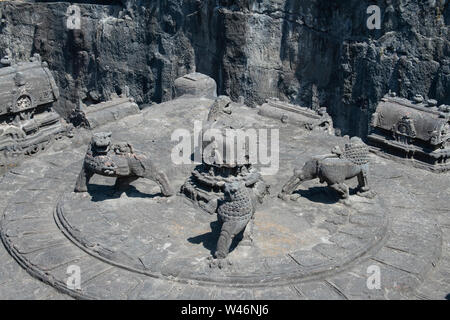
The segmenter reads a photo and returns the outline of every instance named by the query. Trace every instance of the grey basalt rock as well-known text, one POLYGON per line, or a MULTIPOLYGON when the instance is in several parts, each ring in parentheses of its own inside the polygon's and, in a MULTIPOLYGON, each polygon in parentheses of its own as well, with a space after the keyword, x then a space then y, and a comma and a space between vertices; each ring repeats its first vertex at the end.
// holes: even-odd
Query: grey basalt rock
POLYGON ((268 98, 273 97, 312 109, 318 105, 326 107, 336 126, 345 134, 366 136, 371 116, 380 100, 390 89, 411 100, 415 94, 421 94, 425 100, 434 98, 439 104, 450 104, 449 41, 448 28, 449 8, 445 1, 418 1, 380 3, 382 22, 380 31, 367 29, 367 9, 373 1, 348 0, 336 2, 312 1, 300 4, 297 0, 263 1, 206 0, 171 0, 164 2, 136 0, 124 0, 108 6, 101 2, 77 3, 82 12, 81 30, 67 30, 64 19, 69 3, 24 3, 2 2, 2 27, 0 33, 0 55, 8 54, 11 60, 27 58, 38 51, 53 69, 61 72, 55 77, 62 95, 57 111, 66 116, 95 89, 106 101, 127 84, 138 105, 170 100, 173 96, 175 79, 195 71, 208 75, 216 81, 219 95, 226 94, 235 102, 241 95, 249 106, 261 105, 268 98), (34 19, 42 22, 35 26, 34 19))
MULTIPOLYGON (((283 202, 274 195, 264 199, 264 205, 256 207, 250 190, 243 181, 225 181, 220 174, 219 186, 224 195, 223 201, 218 201, 218 216, 223 221, 233 222, 234 218, 242 218, 242 224, 219 224, 215 215, 208 215, 181 196, 166 198, 153 195, 157 192, 144 180, 135 181, 125 195, 113 198, 104 193, 110 189, 111 177, 96 176, 89 188, 89 196, 72 191, 86 149, 85 143, 60 152, 49 151, 34 158, 2 177, 0 187, 4 196, 0 198, 3 214, 0 220, 0 236, 8 252, 0 253, 0 272, 8 277, 21 267, 33 276, 75 298, 94 299, 126 299, 237 298, 320 298, 378 299, 407 298, 422 282, 431 290, 439 290, 424 296, 439 298, 444 297, 448 252, 448 238, 439 225, 445 222, 445 209, 448 173, 435 175, 371 155, 371 186, 380 196, 372 199, 352 195, 352 206, 344 206, 328 188, 315 187, 297 191, 303 196, 294 201, 283 202), (67 287, 67 267, 74 264, 80 267, 84 281, 79 290, 67 287), (381 290, 367 289, 367 267, 379 265, 382 276, 381 290), (227 243, 248 222, 244 232, 251 231, 251 246, 245 246, 245 238, 230 248, 227 243), (211 260, 204 259, 214 253, 221 230, 224 234, 216 254, 227 257, 211 260), (431 182, 418 192, 417 186, 426 179, 431 182), (11 262, 5 267, 5 255, 12 255, 11 262), (210 268, 216 262, 222 269, 210 268), (248 221, 253 211, 255 219, 248 221)), ((187 170, 171 170, 169 132, 187 126, 200 115, 205 119, 214 100, 199 99, 179 99, 153 106, 140 114, 105 125, 102 130, 110 130, 126 144, 108 143, 108 135, 100 136, 96 143, 101 154, 109 147, 125 153, 133 144, 146 153, 168 174, 173 185, 182 184, 196 164, 190 163, 187 170), (163 129, 157 123, 169 126, 163 129)), ((282 161, 278 173, 264 178, 276 189, 281 188, 293 168, 301 162, 308 161, 309 154, 323 154, 334 146, 349 143, 346 138, 332 136, 321 131, 307 131, 295 125, 279 126, 282 161)), ((233 116, 255 127, 259 124, 278 127, 280 121, 258 115, 256 108, 232 107, 231 114, 219 112, 219 121, 233 116)), ((18 273, 13 280, 1 283, 0 297, 11 297, 19 285, 18 297, 41 298, 40 294, 30 288, 28 276, 18 273)), ((367 160, 359 148, 335 149, 335 156, 361 163, 367 160)), ((111 164, 121 164, 111 155, 111 164)), ((105 170, 114 171, 110 164, 105 170)))
POLYGON ((358 177, 358 188, 361 195, 365 195, 371 197, 375 195, 370 192, 368 183, 369 165, 369 150, 359 137, 353 137, 345 146, 344 151, 337 147, 332 150, 332 154, 315 157, 305 163, 302 169, 295 169, 294 174, 286 183, 283 187, 279 197, 286 200, 303 182, 318 178, 321 183, 327 183, 328 186, 338 192, 341 198, 345 200, 349 198, 349 187, 345 184, 345 180, 358 177))
POLYGON ((215 98, 215 100, 208 115, 207 121, 210 122, 219 120, 222 115, 223 117, 223 114, 231 114, 232 111, 231 106, 231 99, 227 96, 220 95, 216 100, 215 98))
MULTIPOLYGON (((382 138, 415 158, 421 153, 410 151, 420 145, 426 161, 448 163, 449 60, 448 7, 443 1, 387 1, 379 4, 384 13, 382 29, 370 31, 365 26, 368 1, 346 0, 337 2, 285 0, 273 1, 198 0, 172 1, 123 0, 112 3, 79 0, 82 14, 81 30, 66 30, 64 17, 69 3, 0 3, 0 36, 1 70, 15 67, 15 63, 39 51, 49 63, 62 92, 58 111, 89 127, 103 126, 126 139, 127 143, 111 143, 111 133, 95 133, 89 146, 74 191, 85 192, 91 176, 97 173, 102 184, 89 188, 91 197, 71 191, 84 150, 80 146, 45 154, 5 175, 0 186, 3 192, 0 238, 10 254, 33 276, 77 298, 243 298, 253 298, 265 290, 268 298, 368 298, 391 298, 403 291, 398 284, 411 282, 408 294, 425 279, 438 279, 428 271, 447 270, 449 240, 438 224, 446 225, 447 174, 430 176, 373 156, 371 185, 384 196, 370 199, 352 196, 352 208, 335 201, 326 189, 294 190, 307 180, 319 178, 345 199, 349 198, 348 179, 357 177, 359 195, 374 198, 368 182, 369 151, 360 138, 353 137, 342 149, 336 147, 331 154, 305 159, 310 154, 319 154, 344 139, 313 129, 322 127, 331 134, 333 122, 345 133, 366 134, 369 116, 375 111, 372 130, 384 130, 382 138), (201 164, 175 168, 168 158, 170 133, 206 114, 208 102, 211 106, 204 129, 218 129, 226 135, 226 129, 242 129, 249 119, 280 130, 280 171, 265 179, 278 189, 298 162, 306 162, 283 187, 280 197, 299 201, 286 203, 268 194, 268 186, 252 162, 230 161, 213 140, 203 139, 201 164), (108 178, 116 178, 116 191, 121 192, 139 177, 156 180, 164 196, 173 195, 170 183, 183 183, 182 192, 208 213, 216 213, 221 227, 217 236, 215 217, 205 214, 182 197, 164 198, 143 196, 137 188, 123 197, 103 197, 108 178), (79 291, 67 287, 67 266, 75 263, 81 266, 84 281, 79 291), (139 105, 179 98, 119 122, 122 117, 139 112, 136 102, 116 99, 128 89, 139 105), (383 276, 382 290, 369 290, 367 284, 368 266, 379 265, 383 276), (204 259, 218 239, 214 262, 223 266, 229 256, 234 265, 229 271, 205 268, 204 259), (232 239, 243 233, 244 241, 255 222, 254 243, 249 250, 241 240, 237 250, 230 250, 232 239), (388 89, 395 90, 407 100, 378 101, 388 89), (257 106, 270 97, 280 97, 267 103, 262 114, 243 105, 257 106), (150 152, 152 159, 135 151, 130 142, 150 152), (432 187, 416 188, 426 178, 432 187), (162 163, 170 178, 154 163, 162 163)), ((14 103, 20 111, 18 122, 31 120, 23 111, 32 110, 33 100, 20 96, 14 103)), ((11 122, 0 133, 19 139, 25 137, 11 122)), ((10 82, 19 87, 27 86, 27 74, 18 72, 10 82)), ((436 288, 446 290, 445 273, 436 288)))
POLYGON ((283 123, 288 123, 296 125, 309 130, 323 130, 331 134, 334 134, 333 123, 332 119, 327 113, 325 108, 321 108, 317 110, 310 109, 290 104, 275 98, 267 99, 266 103, 258 107, 258 113, 261 115, 273 118, 278 119, 283 123))
POLYGON ((174 193, 170 185, 170 183, 165 173, 158 169, 148 157, 144 155, 136 154, 130 144, 126 143, 112 144, 111 139, 111 133, 100 132, 94 134, 88 148, 81 171, 78 177, 74 191, 77 192, 88 192, 87 185, 94 174, 112 177, 116 177, 115 189, 118 196, 127 189, 130 183, 140 178, 151 179, 159 184, 163 196, 170 196, 174 193))
POLYGON ((217 210, 218 218, 221 224, 221 231, 217 243, 217 247, 214 255, 217 259, 221 260, 226 258, 229 252, 232 241, 237 235, 242 234, 243 240, 251 241, 250 230, 247 229, 247 226, 252 219, 255 212, 255 208, 248 189, 243 182, 233 182, 231 183, 225 183, 224 188, 225 198, 219 205, 217 210))
POLYGON ((186 75, 175 80, 174 84, 175 98, 184 96, 185 97, 202 97, 213 98, 217 97, 217 86, 215 80, 208 76, 197 72, 186 75))
POLYGON ((248 188, 254 204, 262 203, 264 198, 269 192, 269 187, 264 181, 260 173, 255 169, 254 164, 250 162, 248 140, 244 146, 238 144, 238 139, 234 139, 237 132, 233 129, 243 129, 244 127, 239 115, 233 114, 233 108, 240 106, 233 103, 229 97, 225 96, 219 96, 215 100, 208 112, 207 120, 203 123, 202 132, 201 158, 202 163, 193 170, 191 175, 181 188, 181 192, 207 212, 211 214, 215 213, 218 207, 218 201, 223 200, 224 196, 223 186, 227 183, 242 183, 248 188), (243 148, 242 152, 233 152, 238 148, 243 148), (219 134, 220 138, 216 139, 215 134, 219 134))
POLYGON ((3 21, 0 33, 0 55, 7 54, 6 50, 10 51, 9 57, 12 61, 27 59, 36 51, 48 62, 51 70, 56 70, 55 79, 61 91, 61 99, 56 107, 58 112, 66 117, 77 108, 80 100, 84 103, 90 102, 90 92, 94 91, 98 93, 100 101, 108 101, 116 94, 121 96, 123 88, 128 87, 137 104, 149 104, 154 101, 158 102, 170 100, 175 79, 196 69, 193 49, 184 33, 178 32, 181 6, 174 1, 170 1, 172 5, 162 5, 153 1, 140 4, 127 1, 127 3, 120 1, 98 4, 94 0, 88 3, 75 3, 80 9, 81 20, 79 29, 69 29, 66 25, 70 3, 66 2, 41 3, 7 2, 0 3, 3 21), (176 27, 169 22, 170 15, 174 17, 176 27))
POLYGON ((86 106, 81 110, 86 120, 87 124, 89 128, 93 129, 102 125, 113 122, 131 115, 139 114, 140 110, 134 99, 130 97, 123 96, 121 97, 114 97, 108 101, 102 102, 88 106, 86 106))
POLYGON ((384 97, 379 103, 375 113, 373 114, 371 124, 371 131, 368 137, 368 141, 372 145, 375 152, 392 156, 396 159, 418 167, 438 172, 446 171, 450 169, 450 114, 449 109, 444 105, 438 108, 435 101, 430 101, 424 102, 422 97, 418 96, 412 101, 403 98, 399 98, 392 94, 384 97))
POLYGON ((59 98, 59 90, 46 62, 41 61, 39 54, 35 54, 28 62, 11 62, 8 57, 8 64, 4 58, 0 70, 0 79, 2 90, 0 97, 0 156, 2 163, 8 158, 19 158, 24 155, 34 154, 46 148, 56 139, 60 138, 69 132, 70 128, 52 108, 59 98))

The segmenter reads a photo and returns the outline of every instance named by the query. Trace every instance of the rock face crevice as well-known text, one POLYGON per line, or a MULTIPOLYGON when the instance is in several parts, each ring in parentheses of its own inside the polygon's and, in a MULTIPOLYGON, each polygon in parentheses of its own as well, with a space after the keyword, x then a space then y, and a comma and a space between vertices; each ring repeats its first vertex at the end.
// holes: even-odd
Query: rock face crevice
POLYGON ((138 104, 166 101, 172 98, 174 80, 180 76, 195 71, 209 75, 217 81, 219 94, 227 94, 235 99, 242 95, 248 105, 262 104, 267 97, 275 97, 307 107, 325 106, 342 134, 366 136, 369 121, 378 101, 391 89, 407 99, 419 94, 442 103, 450 104, 450 47, 449 30, 450 8, 447 0, 392 0, 380 1, 358 0, 329 1, 321 0, 248 0, 244 1, 226 0, 176 0, 156 1, 128 0, 116 1, 109 5, 94 0, 77 2, 81 12, 81 30, 68 30, 66 25, 68 2, 49 3, 5 1, 1 2, 0 55, 8 54, 15 60, 22 60, 37 52, 48 62, 63 95, 57 111, 67 116, 80 101, 88 104, 104 100, 125 90, 133 96, 138 104), (381 10, 381 29, 370 30, 366 24, 368 17, 367 8, 375 3, 381 10))

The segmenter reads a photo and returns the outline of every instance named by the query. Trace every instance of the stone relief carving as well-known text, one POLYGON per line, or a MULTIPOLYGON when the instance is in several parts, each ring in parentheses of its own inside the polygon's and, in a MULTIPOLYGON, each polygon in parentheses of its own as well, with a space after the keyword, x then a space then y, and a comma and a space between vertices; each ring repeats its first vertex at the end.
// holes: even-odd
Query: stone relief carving
POLYGON ((74 191, 77 192, 86 192, 89 181, 94 174, 112 177, 116 177, 115 191, 118 196, 125 191, 130 183, 140 178, 145 178, 155 181, 160 186, 161 192, 164 196, 170 196, 174 194, 171 186, 166 174, 157 168, 151 159, 144 155, 135 153, 132 146, 127 143, 119 143, 113 144, 111 141, 111 133, 100 132, 94 134, 88 148, 81 171, 78 177, 74 191))
POLYGON ((429 100, 425 102, 422 96, 415 96, 413 101, 397 97, 392 92, 384 97, 377 107, 376 111, 372 116, 370 133, 368 136, 368 141, 374 151, 381 154, 394 156, 395 159, 401 159, 416 166, 434 171, 446 171, 450 169, 450 110, 449 106, 443 105, 436 107, 436 100, 429 100))
POLYGON ((22 155, 31 155, 43 149, 56 139, 69 132, 70 128, 52 108, 53 103, 59 98, 59 90, 49 69, 46 62, 42 62, 39 55, 35 54, 28 62, 21 62, 14 64, 7 56, 2 59, 0 71, 0 80, 3 88, 0 97, 0 156, 4 158, 15 157, 22 155))
POLYGON ((216 250, 214 255, 217 260, 212 262, 213 266, 217 265, 222 269, 224 260, 228 255, 232 241, 236 236, 240 235, 247 245, 251 243, 251 227, 248 229, 248 225, 254 217, 255 207, 248 188, 241 182, 236 181, 231 183, 225 183, 224 186, 225 199, 220 201, 217 211, 218 219, 221 224, 221 229, 216 250))
POLYGON ((332 119, 326 111, 326 108, 311 109, 288 103, 275 98, 267 99, 267 101, 259 107, 258 114, 271 118, 278 119, 283 123, 287 123, 299 126, 309 130, 322 130, 331 134, 334 134, 333 123, 332 119))
POLYGON ((339 147, 335 147, 330 155, 317 156, 306 162, 301 169, 295 169, 292 177, 287 181, 283 187, 279 197, 285 200, 304 182, 310 180, 318 178, 321 183, 327 183, 328 186, 338 192, 341 198, 345 200, 349 198, 349 188, 345 181, 354 177, 358 177, 358 187, 360 194, 370 197, 374 196, 373 192, 370 192, 368 181, 369 163, 370 161, 368 148, 359 137, 353 137, 345 146, 343 150, 339 147))
MULTIPOLYGON (((192 171, 192 175, 181 188, 182 193, 199 205, 203 209, 209 213, 214 214, 218 207, 218 201, 224 198, 224 193, 222 189, 223 183, 242 182, 250 190, 250 194, 255 204, 262 203, 263 199, 269 192, 269 186, 266 185, 261 175, 248 160, 247 155, 242 159, 237 159, 237 155, 232 159, 228 159, 225 151, 234 148, 235 140, 227 135, 227 129, 238 128, 243 127, 239 120, 232 117, 233 103, 227 96, 219 96, 215 101, 211 108, 206 121, 203 126, 204 132, 209 129, 221 130, 222 134, 221 144, 207 136, 203 134, 202 157, 202 164, 192 171)), ((246 155, 249 150, 242 150, 246 155)))

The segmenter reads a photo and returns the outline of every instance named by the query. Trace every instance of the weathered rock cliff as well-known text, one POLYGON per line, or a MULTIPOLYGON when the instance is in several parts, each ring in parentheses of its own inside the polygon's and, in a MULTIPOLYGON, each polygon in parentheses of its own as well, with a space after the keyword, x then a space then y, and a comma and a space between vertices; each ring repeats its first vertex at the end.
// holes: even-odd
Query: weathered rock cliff
POLYGON ((173 82, 177 77, 196 70, 212 77, 217 81, 219 94, 229 94, 234 100, 243 95, 248 105, 261 104, 265 98, 273 96, 309 107, 326 106, 336 125, 344 133, 365 136, 370 116, 380 98, 390 90, 410 99, 415 93, 435 99, 440 103, 450 104, 450 37, 449 32, 450 10, 447 0, 387 0, 383 1, 355 0, 330 1, 320 0, 221 0, 95 1, 78 1, 81 9, 81 30, 69 30, 66 25, 68 3, 25 3, 17 1, 1 1, 0 54, 9 54, 15 60, 25 59, 37 51, 48 62, 61 89, 62 97, 58 110, 67 116, 80 100, 88 103, 106 99, 114 93, 129 91, 139 104, 164 101, 172 98, 173 82), (382 19, 381 30, 369 30, 366 25, 368 5, 377 4, 381 9, 382 19))

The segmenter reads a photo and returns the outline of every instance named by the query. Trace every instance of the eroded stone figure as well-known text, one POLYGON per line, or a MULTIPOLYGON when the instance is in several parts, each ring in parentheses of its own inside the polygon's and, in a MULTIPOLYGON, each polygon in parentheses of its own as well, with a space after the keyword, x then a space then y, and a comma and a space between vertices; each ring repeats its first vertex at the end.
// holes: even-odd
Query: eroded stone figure
POLYGON ((258 109, 258 114, 267 117, 279 120, 283 123, 287 123, 304 128, 307 130, 321 130, 333 135, 334 133, 332 117, 326 112, 326 108, 318 106, 318 104, 312 109, 295 105, 282 101, 277 98, 271 98, 266 100, 266 103, 262 104, 258 109))
POLYGON ((128 188, 129 184, 139 178, 145 178, 155 181, 159 185, 161 192, 164 196, 170 196, 174 194, 167 177, 165 173, 157 169, 152 161, 146 156, 142 154, 136 154, 130 144, 126 143, 111 144, 111 133, 102 133, 94 133, 87 151, 82 168, 77 180, 74 192, 86 192, 90 178, 95 174, 112 177, 116 177, 115 192, 119 195, 128 188))
POLYGON ((53 104, 59 99, 59 90, 46 62, 41 61, 40 55, 36 54, 27 62, 21 62, 15 63, 7 56, 0 60, 0 81, 2 88, 0 95, 0 162, 6 158, 13 158, 25 155, 31 155, 45 149, 56 139, 69 134, 71 127, 53 109, 53 104))
POLYGON ((217 243, 217 247, 214 255, 217 260, 212 264, 222 267, 224 259, 228 256, 231 244, 233 240, 236 236, 241 235, 246 244, 251 244, 251 226, 248 226, 254 216, 255 208, 250 192, 243 182, 236 181, 231 183, 224 183, 224 189, 225 199, 220 202, 217 210, 218 220, 221 224, 221 229, 219 238, 217 243))
POLYGON ((371 197, 375 194, 369 190, 368 180, 369 158, 369 149, 359 137, 353 137, 345 146, 343 151, 340 147, 335 147, 330 155, 317 156, 306 162, 302 169, 295 169, 293 175, 283 187, 279 197, 286 200, 303 182, 317 178, 323 183, 327 183, 329 187, 337 191, 342 199, 349 199, 349 188, 345 181, 354 177, 358 177, 358 187, 360 195, 371 197))
POLYGON ((397 97, 395 93, 391 92, 381 100, 372 116, 368 138, 368 143, 372 146, 372 150, 384 156, 388 156, 414 166, 437 172, 444 172, 450 170, 450 107, 446 105, 437 106, 437 101, 432 99, 425 101, 421 95, 415 95, 412 101, 397 97))
POLYGON ((250 161, 248 143, 243 146, 237 145, 237 141, 234 136, 234 129, 244 129, 243 121, 237 116, 233 114, 232 109, 237 106, 226 96, 219 96, 211 107, 206 121, 203 125, 202 142, 202 164, 192 171, 192 175, 181 188, 182 193, 199 205, 202 209, 211 214, 217 213, 219 201, 224 199, 223 183, 241 182, 247 187, 254 205, 258 203, 262 203, 264 198, 269 192, 269 187, 250 161), (233 153, 227 154, 227 150, 238 150, 238 148, 243 148, 241 154, 244 157, 239 157, 237 152, 233 153), (217 136, 206 134, 209 132, 216 132, 217 136))

